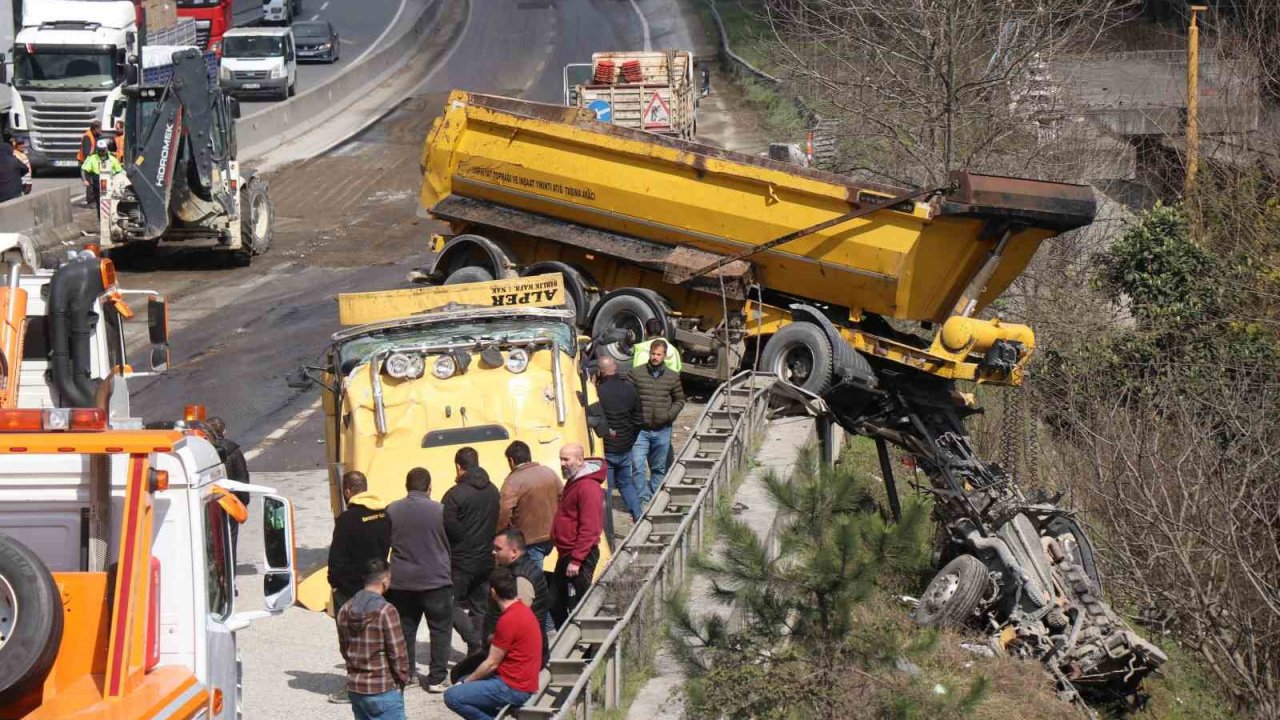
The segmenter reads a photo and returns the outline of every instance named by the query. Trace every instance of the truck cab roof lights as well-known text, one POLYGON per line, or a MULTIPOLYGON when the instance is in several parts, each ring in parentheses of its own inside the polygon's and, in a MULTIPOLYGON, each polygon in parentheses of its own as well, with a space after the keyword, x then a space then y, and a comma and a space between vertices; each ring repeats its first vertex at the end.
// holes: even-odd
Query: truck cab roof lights
POLYGON ((108 429, 106 414, 103 410, 91 408, 45 408, 41 409, 0 409, 0 432, 71 432, 100 431, 108 429))

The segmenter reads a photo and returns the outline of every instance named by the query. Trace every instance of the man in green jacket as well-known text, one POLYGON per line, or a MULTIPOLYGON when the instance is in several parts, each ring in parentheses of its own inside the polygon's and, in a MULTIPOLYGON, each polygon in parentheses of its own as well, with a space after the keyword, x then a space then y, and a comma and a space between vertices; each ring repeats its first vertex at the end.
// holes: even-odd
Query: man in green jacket
POLYGON ((118 158, 109 153, 109 141, 105 138, 99 138, 96 144, 96 151, 85 159, 81 167, 83 180, 86 186, 86 196, 87 204, 91 207, 96 207, 99 201, 100 189, 99 181, 101 174, 114 175, 125 171, 118 158))
POLYGON ((668 345, 666 340, 659 338, 650 343, 647 363, 631 370, 629 376, 638 393, 641 407, 642 427, 632 447, 633 483, 637 486, 642 507, 647 504, 665 477, 671 445, 672 425, 684 406, 685 398, 679 375, 666 364, 668 345))

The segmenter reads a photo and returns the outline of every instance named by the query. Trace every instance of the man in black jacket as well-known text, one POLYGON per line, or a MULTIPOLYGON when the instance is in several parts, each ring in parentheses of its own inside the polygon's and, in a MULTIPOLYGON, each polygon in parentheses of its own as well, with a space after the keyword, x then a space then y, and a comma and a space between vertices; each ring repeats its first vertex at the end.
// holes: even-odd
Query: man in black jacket
MULTIPOLYGON (((371 560, 387 561, 391 542, 391 524, 385 513, 385 502, 378 496, 368 491, 367 477, 358 471, 348 471, 343 475, 341 491, 347 508, 336 519, 329 550, 327 579, 332 590, 332 602, 335 620, 344 604, 365 586, 364 575, 371 560)), ((351 702, 344 687, 329 696, 331 703, 346 703, 351 702)))
POLYGON ((593 429, 603 442, 607 467, 608 489, 605 520, 611 542, 614 536, 611 516, 612 494, 616 489, 621 495, 625 506, 633 520, 637 520, 643 511, 636 485, 633 480, 631 451, 643 423, 639 396, 633 384, 625 377, 618 374, 617 361, 606 355, 598 358, 597 393, 599 402, 591 407, 588 414, 593 429))
POLYGON ((454 597, 453 625, 466 644, 470 653, 479 651, 483 641, 478 624, 486 612, 488 593, 488 577, 493 568, 492 541, 496 533, 500 506, 500 492, 491 482, 487 473, 478 465, 478 454, 474 448, 464 447, 455 453, 456 483, 443 497, 445 526, 451 550, 451 568, 454 597))
MULTIPOLYGON (((543 668, 547 664, 549 656, 549 641, 547 633, 554 629, 550 617, 550 595, 544 570, 527 552, 526 538, 522 531, 515 527, 508 527, 494 538, 492 552, 496 565, 508 568, 517 581, 517 598, 532 610, 542 631, 543 651, 543 668)), ((484 621, 482 650, 459 662, 450 672, 452 681, 456 683, 459 677, 465 677, 487 657, 501 609, 495 600, 490 596, 484 621)))
MULTIPOLYGON (((227 479, 250 485, 250 475, 242 449, 236 442, 227 437, 226 421, 219 417, 211 417, 205 422, 213 435, 211 440, 223 464, 227 479)), ((234 495, 248 508, 251 500, 251 494, 243 491, 234 491, 234 495)), ((233 545, 233 553, 238 544, 239 522, 231 525, 233 545)))
POLYGON ((385 501, 369 491, 366 475, 358 471, 347 471, 342 478, 342 494, 347 507, 336 519, 328 556, 328 581, 333 590, 335 615, 342 605, 363 588, 363 573, 368 561, 374 559, 387 560, 391 543, 391 524, 385 513, 385 501))
POLYGON ((23 177, 27 175, 29 171, 26 165, 14 155, 13 148, 8 142, 0 142, 0 203, 19 197, 23 194, 23 177))

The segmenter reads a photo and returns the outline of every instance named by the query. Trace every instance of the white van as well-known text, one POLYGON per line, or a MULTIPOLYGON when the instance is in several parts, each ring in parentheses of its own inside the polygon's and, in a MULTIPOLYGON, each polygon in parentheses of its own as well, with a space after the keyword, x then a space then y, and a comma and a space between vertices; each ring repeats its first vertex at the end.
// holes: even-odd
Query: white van
POLYGON ((244 27, 230 30, 224 34, 223 49, 219 72, 220 86, 231 95, 269 95, 282 100, 295 94, 297 69, 295 44, 291 29, 287 27, 244 27))

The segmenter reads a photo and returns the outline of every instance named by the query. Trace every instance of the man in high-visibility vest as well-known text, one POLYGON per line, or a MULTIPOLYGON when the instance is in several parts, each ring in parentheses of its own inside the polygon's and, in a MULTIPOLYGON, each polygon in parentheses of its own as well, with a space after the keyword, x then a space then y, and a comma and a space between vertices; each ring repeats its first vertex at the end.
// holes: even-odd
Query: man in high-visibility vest
MULTIPOLYGON (((87 160, 93 156, 101 131, 101 121, 93 120, 82 135, 79 149, 77 153, 77 161, 82 167, 87 160)), ((96 198, 96 182, 94 188, 95 195, 86 194, 86 205, 90 207, 96 206, 96 200, 90 198, 96 198)))
POLYGON ((80 146, 77 155, 77 162, 82 163, 90 157, 94 152, 98 139, 101 134, 101 122, 98 120, 93 120, 82 135, 80 146))
POLYGON ((124 128, 124 124, 122 120, 117 120, 114 125, 114 135, 112 140, 114 147, 114 155, 120 162, 124 162, 125 145, 124 128))
MULTIPOLYGON (((649 351, 653 341, 662 337, 662 321, 657 318, 651 318, 646 321, 644 326, 646 337, 644 341, 636 343, 633 347, 633 367, 641 367, 649 361, 649 351)), ((682 371, 682 361, 678 349, 668 340, 668 348, 665 360, 666 368, 678 374, 682 371)))
POLYGON ((109 144, 106 138, 99 138, 96 144, 96 151, 89 156, 81 166, 82 177, 86 185, 86 196, 87 204, 91 207, 97 207, 100 194, 99 181, 101 174, 105 173, 109 176, 124 172, 123 166, 117 158, 109 152, 109 144))

